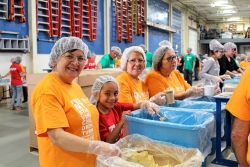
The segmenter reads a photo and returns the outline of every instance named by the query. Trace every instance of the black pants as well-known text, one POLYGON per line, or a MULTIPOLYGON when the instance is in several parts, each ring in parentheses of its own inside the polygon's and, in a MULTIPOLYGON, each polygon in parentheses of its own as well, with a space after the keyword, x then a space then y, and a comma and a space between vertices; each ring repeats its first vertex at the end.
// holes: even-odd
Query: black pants
POLYGON ((193 74, 192 70, 190 70, 184 69, 184 78, 187 82, 188 83, 192 86, 192 74, 193 74))
POLYGON ((23 95, 23 99, 24 97, 23 101, 27 101, 28 99, 27 87, 22 86, 24 87, 22 87, 23 95))

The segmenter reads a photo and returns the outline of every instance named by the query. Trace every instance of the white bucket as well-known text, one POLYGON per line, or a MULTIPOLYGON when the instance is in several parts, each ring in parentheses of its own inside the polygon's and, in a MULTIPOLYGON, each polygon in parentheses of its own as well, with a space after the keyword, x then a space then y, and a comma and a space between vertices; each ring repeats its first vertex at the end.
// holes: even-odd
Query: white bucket
POLYGON ((214 95, 214 86, 210 85, 205 85, 204 88, 204 96, 210 96, 210 97, 214 95))

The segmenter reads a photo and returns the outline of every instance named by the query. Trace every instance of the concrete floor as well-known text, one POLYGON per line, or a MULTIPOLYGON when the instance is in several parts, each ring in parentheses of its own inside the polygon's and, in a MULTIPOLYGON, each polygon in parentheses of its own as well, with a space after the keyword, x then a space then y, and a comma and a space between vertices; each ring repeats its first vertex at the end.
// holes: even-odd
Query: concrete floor
MULTIPOLYGON (((29 130, 28 109, 28 103, 21 103, 22 110, 18 112, 16 111, 10 110, 11 105, 10 104, 11 98, 8 99, 3 99, 0 103, 0 167, 39 167, 39 162, 38 155, 34 153, 29 153, 29 130)), ((214 158, 214 154, 208 157, 207 162, 207 167, 220 167, 219 165, 215 165, 210 163, 214 158)), ((195 81, 193 85, 198 84, 195 81)), ((200 82, 202 81, 197 81, 200 82)))

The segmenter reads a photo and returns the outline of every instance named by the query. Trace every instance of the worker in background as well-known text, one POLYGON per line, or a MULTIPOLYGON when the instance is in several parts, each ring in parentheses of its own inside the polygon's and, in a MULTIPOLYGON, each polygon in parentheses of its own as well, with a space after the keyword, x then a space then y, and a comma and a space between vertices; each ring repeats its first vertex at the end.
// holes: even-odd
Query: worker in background
POLYGON ((152 68, 153 56, 153 54, 151 52, 147 51, 147 49, 145 45, 144 44, 140 44, 142 45, 138 45, 144 50, 146 57, 146 68, 152 68))
POLYGON ((250 69, 248 68, 245 72, 238 85, 234 91, 232 96, 231 96, 229 101, 226 106, 226 108, 234 117, 232 130, 231 134, 231 138, 233 150, 240 167, 249 167, 250 165, 250 142, 248 138, 248 137, 250 133, 250 106, 249 102, 250 96, 250 88, 249 83, 250 73, 250 69))
POLYGON ((120 68, 120 62, 122 55, 122 53, 121 53, 117 56, 116 61, 116 67, 119 68, 120 68))
POLYGON ((184 72, 184 78, 192 87, 192 76, 194 72, 195 64, 196 60, 196 56, 192 53, 192 48, 188 48, 187 50, 187 54, 184 57, 184 66, 183 64, 184 72))
POLYGON ((96 56, 96 55, 93 51, 92 53, 89 49, 87 56, 87 63, 84 68, 85 69, 95 69, 97 66, 95 62, 96 56))
POLYGON ((20 64, 22 60, 22 58, 18 56, 13 60, 15 61, 11 60, 12 64, 11 64, 9 72, 3 76, 1 77, 4 78, 10 75, 11 75, 11 86, 13 93, 11 103, 11 110, 15 110, 20 111, 21 109, 20 105, 21 99, 21 93, 22 85, 23 83, 21 78, 25 76, 27 74, 21 69, 20 64))
POLYGON ((115 46, 113 46, 112 48, 111 46, 111 50, 110 54, 106 54, 102 57, 97 66, 97 69, 108 68, 114 68, 115 66, 116 61, 116 57, 121 53, 121 49, 119 47, 115 46))
POLYGON ((159 47, 164 46, 168 46, 166 47, 172 48, 172 43, 171 43, 168 41, 166 40, 162 40, 164 41, 159 42, 159 47))
POLYGON ((209 46, 210 52, 210 56, 207 60, 203 67, 201 73, 200 71, 200 76, 206 79, 204 85, 216 85, 221 82, 223 82, 222 79, 230 79, 230 76, 228 75, 219 75, 220 70, 220 66, 218 60, 218 59, 222 57, 223 53, 224 46, 219 42, 215 39, 214 39, 210 41, 209 46))
POLYGON ((198 81, 199 80, 199 76, 200 62, 200 58, 198 54, 197 53, 196 58, 194 70, 194 74, 195 78, 194 81, 198 81))
POLYGON ((237 53, 237 48, 235 44, 231 42, 228 42, 224 44, 224 55, 219 59, 218 59, 220 66, 220 75, 228 74, 229 75, 232 77, 238 76, 239 78, 243 72, 243 70, 242 69, 238 67, 233 58, 233 55, 237 53))
MULTIPOLYGON (((22 103, 26 103, 28 101, 28 97, 27 86, 25 86, 23 85, 22 88, 23 95, 23 99, 22 103)), ((24 66, 20 63, 21 64, 19 64, 21 68, 23 73, 26 73, 26 67, 24 66)), ((26 75, 23 77, 22 78, 23 83, 24 85, 26 82, 26 75)))

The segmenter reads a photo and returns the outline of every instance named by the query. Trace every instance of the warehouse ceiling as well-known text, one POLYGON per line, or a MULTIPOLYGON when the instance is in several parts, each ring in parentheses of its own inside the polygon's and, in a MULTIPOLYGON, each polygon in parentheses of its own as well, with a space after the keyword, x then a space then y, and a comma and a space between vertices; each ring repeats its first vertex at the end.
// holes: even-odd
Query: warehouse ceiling
POLYGON ((197 14, 196 19, 203 19, 206 21, 223 22, 238 21, 250 21, 250 0, 172 0, 172 3, 186 7, 190 11, 194 11, 199 14, 197 14))

